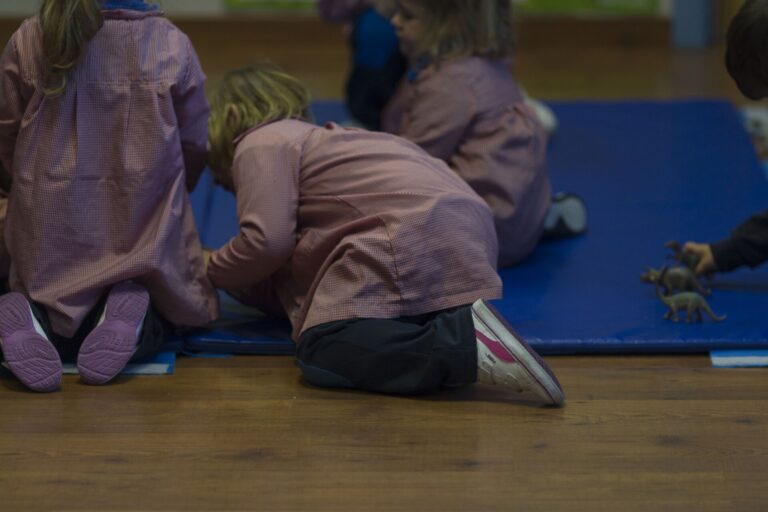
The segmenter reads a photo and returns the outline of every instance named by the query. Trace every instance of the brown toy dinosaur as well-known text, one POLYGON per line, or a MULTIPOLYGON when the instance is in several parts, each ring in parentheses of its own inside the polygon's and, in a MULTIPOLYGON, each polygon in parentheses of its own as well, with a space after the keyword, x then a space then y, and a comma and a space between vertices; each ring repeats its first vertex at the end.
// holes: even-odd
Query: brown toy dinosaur
POLYGON ((677 240, 671 240, 663 245, 673 251, 673 258, 681 264, 695 271, 701 258, 697 254, 689 252, 684 252, 682 247, 677 240))
POLYGON ((675 266, 670 268, 665 272, 663 282, 660 278, 663 271, 647 267, 646 270, 641 276, 641 281, 652 284, 659 283, 663 289, 665 296, 675 292, 695 291, 705 296, 711 295, 711 290, 705 288, 698 282, 693 271, 688 266, 675 266))
POLYGON ((696 321, 702 321, 702 310, 706 312, 714 322, 720 322, 726 319, 727 315, 718 316, 712 311, 704 297, 698 293, 694 292, 683 292, 672 295, 666 296, 662 294, 659 282, 664 280, 667 269, 666 267, 662 269, 659 279, 656 283, 656 293, 660 300, 669 308, 664 316, 665 320, 670 318, 675 322, 679 321, 678 310, 686 310, 686 322, 690 323, 695 317, 696 321))

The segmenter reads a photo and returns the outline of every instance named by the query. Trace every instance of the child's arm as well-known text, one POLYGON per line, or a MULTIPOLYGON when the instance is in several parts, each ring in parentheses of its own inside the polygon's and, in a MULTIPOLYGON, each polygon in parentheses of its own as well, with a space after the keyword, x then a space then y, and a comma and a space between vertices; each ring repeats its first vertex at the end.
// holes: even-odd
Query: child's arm
POLYGON ((710 245, 718 270, 722 272, 733 270, 741 266, 755 267, 768 260, 768 211, 753 216, 733 230, 730 238, 710 245))
MULTIPOLYGON (((413 86, 413 97, 409 100, 405 100, 402 94, 397 95, 394 101, 408 101, 408 105, 403 105, 402 117, 399 121, 399 126, 391 127, 385 126, 384 129, 399 135, 417 144, 434 157, 447 161, 455 154, 476 113, 475 101, 468 85, 463 85, 461 78, 453 81, 435 77, 437 79, 427 79, 413 86)), ((393 111, 398 109, 398 105, 392 105, 393 111)))
POLYGON ((11 37, 0 59, 0 163, 10 173, 12 165, 16 140, 25 107, 25 103, 22 98, 22 88, 18 56, 15 44, 15 37, 11 37))
POLYGON ((227 245, 213 253, 208 264, 208 276, 216 287, 228 290, 244 289, 266 280, 289 260, 293 253, 296 235, 298 199, 298 178, 299 152, 266 136, 261 145, 249 147, 236 155, 233 167, 233 176, 237 199, 237 208, 240 231, 227 245))
POLYGON ((205 77, 196 54, 189 40, 184 35, 183 40, 187 47, 186 52, 188 63, 184 76, 174 89, 174 106, 178 123, 183 156, 185 166, 187 190, 191 192, 195 187, 205 167, 207 158, 207 146, 208 122, 210 111, 204 89, 205 77))

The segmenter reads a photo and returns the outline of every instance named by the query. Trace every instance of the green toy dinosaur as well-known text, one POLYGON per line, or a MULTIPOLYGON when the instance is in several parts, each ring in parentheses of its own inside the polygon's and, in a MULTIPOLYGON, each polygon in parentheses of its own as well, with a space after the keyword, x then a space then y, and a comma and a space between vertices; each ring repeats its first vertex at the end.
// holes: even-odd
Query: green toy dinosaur
POLYGON ((663 280, 660 279, 662 271, 650 267, 646 267, 646 271, 641 276, 641 281, 653 284, 658 283, 663 287, 665 296, 675 292, 695 291, 705 296, 711 295, 711 290, 704 288, 696 278, 692 270, 686 266, 675 266, 668 269, 663 280))
POLYGON ((670 318, 675 322, 679 322, 678 310, 686 310, 686 317, 685 322, 690 323, 696 316, 696 321, 702 321, 702 310, 706 312, 714 322, 720 322, 726 319, 727 315, 717 316, 710 308, 706 300, 701 294, 694 292, 683 292, 667 296, 663 295, 659 283, 665 279, 667 268, 663 267, 659 279, 656 283, 656 293, 659 298, 669 309, 664 316, 665 320, 670 318))

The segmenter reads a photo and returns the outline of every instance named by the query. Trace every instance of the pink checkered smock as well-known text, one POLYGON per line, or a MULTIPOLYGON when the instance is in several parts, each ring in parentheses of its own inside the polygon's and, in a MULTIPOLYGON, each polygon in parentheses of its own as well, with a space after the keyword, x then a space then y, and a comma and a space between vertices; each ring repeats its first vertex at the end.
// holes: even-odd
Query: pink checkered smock
POLYGON ((481 196, 485 199, 493 212, 499 241, 499 266, 507 266, 518 262, 531 253, 539 241, 551 199, 550 183, 546 166, 546 135, 534 113, 523 101, 522 95, 505 62, 472 57, 447 60, 438 66, 431 65, 420 71, 413 81, 406 78, 399 90, 382 114, 383 131, 397 134, 416 143, 433 156, 442 159, 481 196))
POLYGON ((331 123, 322 128, 297 120, 283 120, 255 128, 244 135, 237 143, 233 169, 240 233, 212 256, 208 272, 215 285, 233 291, 239 298, 273 312, 282 311, 292 322, 294 340, 306 329, 330 321, 357 318, 391 318, 416 315, 468 304, 480 298, 490 299, 500 297, 501 283, 495 269, 497 246, 491 213, 484 201, 444 164, 406 140, 388 134, 341 128, 331 123))
POLYGON ((111 285, 131 279, 145 286, 159 312, 175 325, 202 325, 217 317, 218 299, 206 275, 187 190, 196 182, 205 164, 208 108, 203 89, 204 77, 189 39, 158 12, 104 11, 105 24, 91 41, 61 96, 46 99, 41 90, 45 74, 41 31, 37 18, 27 19, 9 41, 0 61, 0 158, 13 177, 5 234, 11 260, 10 287, 46 307, 55 333, 72 337, 84 318, 111 285))

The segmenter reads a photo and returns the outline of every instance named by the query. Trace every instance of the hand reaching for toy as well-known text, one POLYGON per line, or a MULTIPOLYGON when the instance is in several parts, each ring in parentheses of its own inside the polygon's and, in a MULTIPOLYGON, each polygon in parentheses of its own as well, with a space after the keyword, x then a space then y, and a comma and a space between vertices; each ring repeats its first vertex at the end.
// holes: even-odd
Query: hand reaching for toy
POLYGON ((698 256, 700 260, 695 270, 696 275, 709 275, 718 271, 718 269, 709 244, 703 244, 695 242, 686 242, 683 248, 683 252, 692 253, 698 256))

